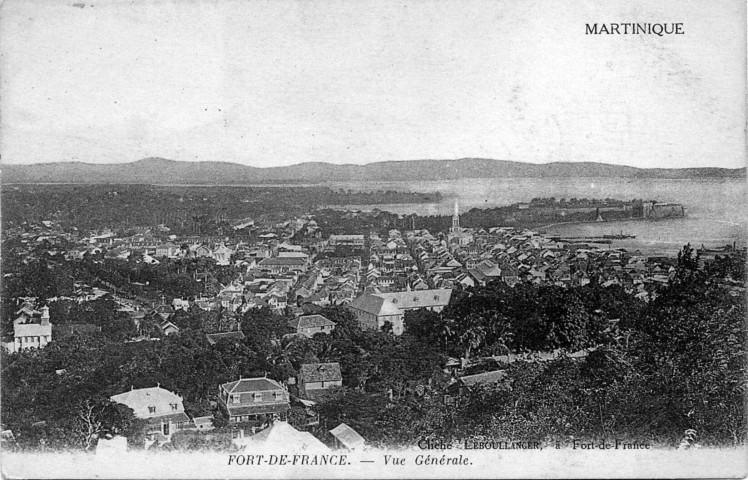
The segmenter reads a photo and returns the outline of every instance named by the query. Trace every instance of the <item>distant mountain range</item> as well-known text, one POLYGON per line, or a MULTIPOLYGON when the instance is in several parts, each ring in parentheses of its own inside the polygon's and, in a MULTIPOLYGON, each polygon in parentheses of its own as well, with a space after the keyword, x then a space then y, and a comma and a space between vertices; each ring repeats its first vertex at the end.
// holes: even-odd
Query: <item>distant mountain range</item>
POLYGON ((23 183, 67 183, 90 184, 110 183, 129 184, 235 185, 272 183, 314 183, 354 181, 419 181, 475 178, 572 177, 647 178, 746 178, 746 168, 732 169, 719 168, 647 169, 601 163, 583 162, 578 163, 562 162, 534 164, 511 161, 474 158, 450 160, 422 160, 377 162, 363 165, 339 165, 317 162, 280 167, 260 168, 225 162, 186 162, 155 158, 147 158, 135 162, 115 164, 96 164, 73 162, 25 165, 11 164, 2 167, 2 184, 23 183))

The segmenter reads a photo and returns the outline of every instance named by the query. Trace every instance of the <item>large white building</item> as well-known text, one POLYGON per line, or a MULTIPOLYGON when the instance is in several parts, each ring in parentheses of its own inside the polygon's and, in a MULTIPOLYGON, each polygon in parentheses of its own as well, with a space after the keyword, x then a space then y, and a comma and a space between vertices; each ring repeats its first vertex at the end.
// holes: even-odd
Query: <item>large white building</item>
POLYGON ((365 244, 365 235, 338 235, 334 234, 329 236, 328 244, 331 246, 343 246, 363 248, 365 244))
POLYGON ((432 290, 424 290, 362 295, 348 305, 349 310, 353 313, 362 329, 381 329, 387 321, 392 324, 392 330, 394 335, 401 335, 404 330, 404 311, 424 308, 432 311, 439 312, 450 303, 452 289, 434 289, 432 290))
POLYGON ((50 321, 49 310, 47 306, 42 307, 39 311, 35 310, 28 305, 24 305, 17 313, 19 315, 14 321, 14 335, 13 340, 4 343, 5 348, 11 353, 18 352, 29 349, 40 349, 47 345, 52 339, 52 325, 50 321))

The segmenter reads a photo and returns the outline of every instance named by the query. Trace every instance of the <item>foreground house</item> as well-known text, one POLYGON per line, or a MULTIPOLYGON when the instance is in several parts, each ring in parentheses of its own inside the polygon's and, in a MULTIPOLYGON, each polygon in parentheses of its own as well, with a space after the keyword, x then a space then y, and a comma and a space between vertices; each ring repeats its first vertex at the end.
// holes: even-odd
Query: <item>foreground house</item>
POLYGON ((95 452, 96 456, 115 457, 127 453, 127 438, 122 436, 116 436, 111 438, 102 438, 98 439, 95 452))
POLYGON ((330 431, 335 440, 335 446, 338 448, 344 448, 350 450, 354 450, 362 448, 365 444, 365 439, 353 429, 345 423, 342 423, 330 431))
POLYGON ((299 376, 299 389, 307 394, 311 394, 327 390, 333 387, 338 387, 342 386, 342 375, 339 363, 315 363, 311 364, 302 364, 299 376))
POLYGON ((257 378, 241 379, 236 381, 223 384, 219 386, 219 407, 228 418, 230 423, 238 423, 259 420, 262 416, 279 417, 285 417, 290 408, 288 391, 276 381, 262 377, 257 378))
POLYGON ((331 449, 324 444, 310 433, 297 430, 286 422, 282 421, 275 421, 271 426, 254 435, 246 437, 241 437, 231 442, 243 451, 254 451, 258 450, 273 451, 285 451, 319 453, 329 453, 331 449))
POLYGON ((135 418, 146 419, 148 423, 146 434, 152 440, 169 441, 174 432, 182 429, 191 428, 191 421, 184 411, 183 398, 158 386, 149 388, 135 389, 127 392, 112 396, 111 400, 129 407, 133 410, 135 418))

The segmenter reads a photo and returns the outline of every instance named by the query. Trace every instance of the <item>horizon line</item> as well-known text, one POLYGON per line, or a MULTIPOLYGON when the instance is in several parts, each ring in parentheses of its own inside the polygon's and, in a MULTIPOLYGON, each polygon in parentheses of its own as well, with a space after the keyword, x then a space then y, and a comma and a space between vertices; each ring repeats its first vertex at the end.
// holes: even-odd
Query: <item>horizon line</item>
POLYGON ((515 160, 510 160, 482 157, 464 157, 448 159, 427 159, 376 160, 360 163, 335 163, 320 161, 312 161, 274 166, 255 166, 228 160, 177 160, 155 156, 150 156, 131 161, 107 163, 103 162, 92 162, 77 160, 68 160, 56 162, 16 163, 4 163, 4 166, 18 166, 27 167, 45 165, 72 164, 95 165, 127 165, 150 160, 161 160, 178 163, 221 163, 259 169, 288 168, 312 164, 337 166, 346 167, 344 166, 361 167, 381 163, 397 163, 422 161, 442 162, 468 160, 482 160, 500 162, 517 163, 527 165, 541 165, 564 164, 568 165, 579 164, 592 164, 646 170, 674 170, 707 169, 738 170, 746 168, 746 164, 740 167, 704 166, 676 167, 644 167, 627 164, 620 164, 585 160, 577 162, 573 161, 556 161, 538 162, 515 160))

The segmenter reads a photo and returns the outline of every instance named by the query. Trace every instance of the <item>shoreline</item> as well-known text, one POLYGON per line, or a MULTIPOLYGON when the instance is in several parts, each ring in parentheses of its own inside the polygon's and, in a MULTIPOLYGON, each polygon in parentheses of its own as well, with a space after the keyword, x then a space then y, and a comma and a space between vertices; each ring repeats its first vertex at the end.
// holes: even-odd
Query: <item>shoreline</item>
MULTIPOLYGON (((651 219, 639 217, 633 217, 631 218, 621 219, 617 219, 605 220, 601 222, 593 221, 582 221, 584 220, 577 221, 563 222, 555 223, 533 228, 540 230, 563 225, 590 224, 595 224, 618 223, 630 221, 656 221, 661 219, 651 219)), ((671 217, 667 219, 674 219, 687 218, 684 216, 680 217, 671 217)))

